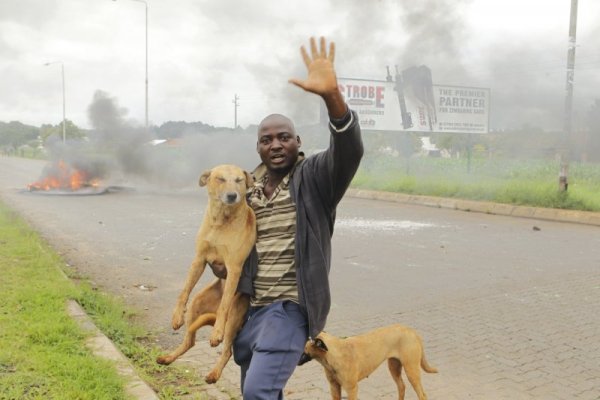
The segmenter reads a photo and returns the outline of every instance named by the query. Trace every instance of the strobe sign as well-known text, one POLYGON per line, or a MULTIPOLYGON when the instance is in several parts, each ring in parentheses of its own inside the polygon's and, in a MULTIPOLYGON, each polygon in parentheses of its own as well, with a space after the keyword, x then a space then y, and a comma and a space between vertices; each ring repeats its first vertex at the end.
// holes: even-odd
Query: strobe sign
POLYGON ((380 109, 384 108, 385 86, 380 84, 352 82, 353 83, 341 84, 339 86, 340 90, 349 103, 356 105, 364 105, 373 106, 380 109))
POLYGON ((382 81, 375 81, 352 79, 338 79, 339 89, 348 105, 359 114, 361 127, 365 129, 378 130, 396 130, 399 113, 395 113, 394 106, 398 104, 393 102, 395 94, 393 83, 382 81), (393 103, 388 103, 388 99, 393 103), (393 129, 388 129, 391 127, 396 127, 393 129))

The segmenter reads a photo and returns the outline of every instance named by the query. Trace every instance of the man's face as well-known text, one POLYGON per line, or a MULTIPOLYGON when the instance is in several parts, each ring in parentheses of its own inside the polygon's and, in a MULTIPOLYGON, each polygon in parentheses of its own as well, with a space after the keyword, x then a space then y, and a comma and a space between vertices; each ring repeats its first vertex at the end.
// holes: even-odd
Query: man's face
POLYGON ((268 170, 281 173, 287 173, 293 166, 297 160, 301 143, 300 139, 296 134, 293 125, 289 119, 280 115, 271 115, 263 120, 259 126, 258 133, 257 151, 268 170))

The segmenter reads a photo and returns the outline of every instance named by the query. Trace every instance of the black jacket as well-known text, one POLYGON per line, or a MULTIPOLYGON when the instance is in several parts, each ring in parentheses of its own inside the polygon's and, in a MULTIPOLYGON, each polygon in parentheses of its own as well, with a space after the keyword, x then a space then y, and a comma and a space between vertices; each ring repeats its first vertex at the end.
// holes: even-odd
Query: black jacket
MULTIPOLYGON (((363 154, 363 148, 357 114, 352 111, 353 121, 344 132, 336 132, 330 127, 331 135, 329 149, 313 155, 299 162, 294 169, 290 182, 290 194, 296 205, 297 214, 296 221, 295 258, 298 290, 300 306, 307 316, 309 327, 309 337, 313 338, 324 329, 331 302, 328 276, 331 263, 331 240, 335 219, 336 207, 343 196, 357 170, 363 154)), ((252 296, 253 292, 252 282, 258 268, 258 258, 255 247, 245 262, 238 289, 242 292, 252 296)))

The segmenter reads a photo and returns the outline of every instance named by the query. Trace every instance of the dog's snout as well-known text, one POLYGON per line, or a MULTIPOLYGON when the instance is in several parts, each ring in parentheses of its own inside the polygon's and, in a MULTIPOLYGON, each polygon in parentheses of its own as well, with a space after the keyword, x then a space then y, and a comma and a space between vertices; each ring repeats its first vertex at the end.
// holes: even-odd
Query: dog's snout
POLYGON ((299 360, 297 365, 300 366, 312 360, 312 357, 308 354, 305 352, 303 352, 301 356, 300 360, 299 360))
POLYGON ((233 203, 237 201, 238 199, 238 193, 234 192, 230 192, 226 194, 226 199, 228 203, 233 203))

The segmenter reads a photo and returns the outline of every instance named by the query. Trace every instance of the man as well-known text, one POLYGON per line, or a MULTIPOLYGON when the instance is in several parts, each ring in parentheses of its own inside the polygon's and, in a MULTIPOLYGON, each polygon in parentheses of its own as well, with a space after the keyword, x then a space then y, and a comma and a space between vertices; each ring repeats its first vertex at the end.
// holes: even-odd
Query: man
POLYGON ((308 70, 307 80, 290 79, 290 82, 307 91, 319 95, 324 101, 329 114, 331 136, 329 149, 306 159, 300 151, 301 141, 288 117, 277 114, 267 116, 259 125, 257 147, 262 163, 255 171, 256 184, 248 198, 257 218, 257 243, 245 264, 238 290, 251 295, 251 305, 244 325, 234 342, 234 359, 241 367, 241 385, 244 399, 282 399, 284 387, 300 359, 306 340, 316 336, 324 328, 330 305, 328 274, 330 268, 331 244, 336 207, 350 183, 358 167, 363 151, 357 115, 349 110, 339 91, 333 63, 335 48, 331 42, 328 55, 325 38, 321 38, 319 50, 315 40, 310 38, 310 56, 303 46, 301 53, 308 70))

